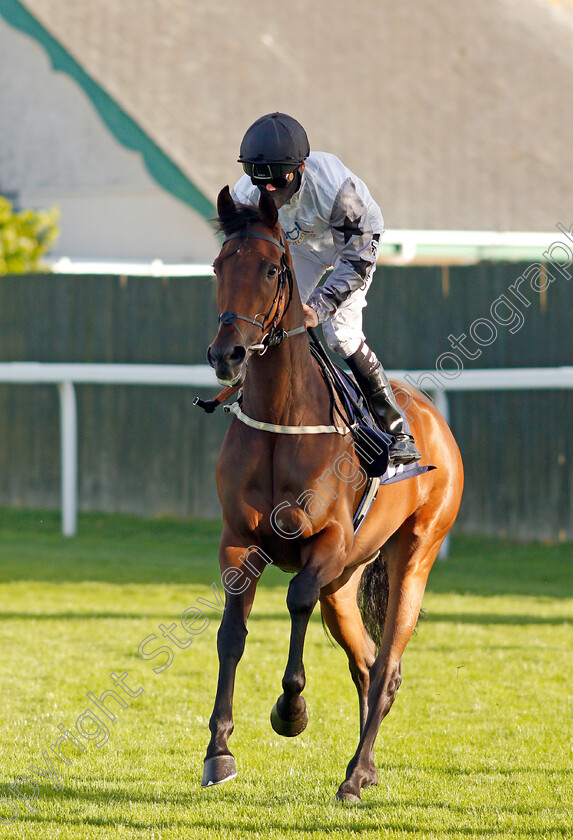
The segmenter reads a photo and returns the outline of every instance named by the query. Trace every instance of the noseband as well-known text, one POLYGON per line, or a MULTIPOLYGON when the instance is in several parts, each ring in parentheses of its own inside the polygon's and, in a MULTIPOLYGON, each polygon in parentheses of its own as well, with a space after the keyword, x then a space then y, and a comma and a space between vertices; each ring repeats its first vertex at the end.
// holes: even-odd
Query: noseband
POLYGON ((305 331, 306 327, 304 325, 288 332, 279 328, 279 324, 289 308, 292 299, 293 289, 293 276, 292 271, 286 260, 285 246, 274 237, 262 233, 248 232, 235 232, 224 239, 223 246, 230 240, 249 238, 265 240, 277 246, 281 252, 280 267, 276 292, 268 312, 263 317, 262 322, 248 316, 241 315, 231 310, 224 311, 218 315, 218 322, 224 325, 233 325, 237 331, 246 350, 257 351, 260 355, 264 354, 269 347, 279 345, 288 337, 305 331), (260 343, 247 346, 241 331, 237 323, 238 320, 243 320, 259 327, 264 334, 260 343), (287 284, 288 286, 288 299, 284 310, 280 312, 281 304, 287 284), (270 329, 266 329, 270 321, 270 329))

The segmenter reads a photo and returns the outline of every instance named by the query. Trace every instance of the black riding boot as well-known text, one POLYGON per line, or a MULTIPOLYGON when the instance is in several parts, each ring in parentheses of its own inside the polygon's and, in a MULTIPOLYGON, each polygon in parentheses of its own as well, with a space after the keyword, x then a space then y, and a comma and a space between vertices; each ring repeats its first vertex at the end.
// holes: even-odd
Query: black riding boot
POLYGON ((413 437, 405 431, 404 417, 393 393, 391 385, 383 368, 376 356, 363 341, 357 352, 345 360, 356 378, 358 383, 384 430, 395 437, 389 449, 389 455, 392 464, 406 464, 420 459, 421 455, 416 446, 413 437))

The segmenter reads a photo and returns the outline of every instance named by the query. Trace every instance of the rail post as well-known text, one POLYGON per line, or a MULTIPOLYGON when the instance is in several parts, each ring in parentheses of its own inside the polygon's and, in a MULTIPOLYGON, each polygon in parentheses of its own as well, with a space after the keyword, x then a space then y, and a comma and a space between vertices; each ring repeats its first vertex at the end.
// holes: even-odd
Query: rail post
POLYGON ((64 536, 75 536, 77 532, 77 478, 78 474, 77 461, 77 409, 75 388, 71 381, 58 382, 58 388, 60 407, 61 475, 62 531, 64 536))

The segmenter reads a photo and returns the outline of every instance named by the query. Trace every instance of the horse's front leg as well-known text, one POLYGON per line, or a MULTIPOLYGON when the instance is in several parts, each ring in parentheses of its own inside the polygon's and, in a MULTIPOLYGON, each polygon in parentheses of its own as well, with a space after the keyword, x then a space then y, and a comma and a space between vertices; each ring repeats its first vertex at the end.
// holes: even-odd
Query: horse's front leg
POLYGON ((346 552, 346 543, 342 527, 337 522, 322 531, 314 539, 308 550, 308 559, 302 569, 293 578, 290 583, 287 596, 287 605, 291 618, 291 631, 288 660, 282 682, 283 691, 271 713, 271 725, 277 733, 286 737, 292 737, 299 734, 305 729, 308 722, 308 714, 302 692, 306 682, 303 661, 304 643, 309 620, 319 598, 322 587, 340 574, 346 552))
POLYGON ((219 663, 219 674, 215 702, 209 725, 211 737, 206 753, 202 783, 203 787, 227 781, 235 777, 237 773, 234 758, 228 747, 228 740, 234 729, 232 710, 236 670, 239 661, 243 655, 247 633, 246 623, 252 607, 257 581, 266 563, 253 546, 246 548, 228 544, 224 536, 221 544, 220 557, 223 585, 225 589, 225 608, 217 638, 217 648, 219 663))

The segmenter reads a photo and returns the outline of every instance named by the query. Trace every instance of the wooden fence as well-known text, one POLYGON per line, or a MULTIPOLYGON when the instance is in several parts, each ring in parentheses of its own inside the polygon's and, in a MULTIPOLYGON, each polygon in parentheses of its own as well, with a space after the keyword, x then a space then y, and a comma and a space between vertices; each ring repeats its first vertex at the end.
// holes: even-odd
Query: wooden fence
MULTIPOLYGON (((573 306, 570 282, 558 269, 511 263, 485 263, 462 267, 395 267, 378 269, 365 312, 365 333, 387 368, 436 370, 436 381, 444 381, 459 368, 556 366, 572 363, 570 328, 573 306)), ((212 278, 137 278, 41 275, 0 278, 0 359, 4 361, 88 362, 202 364, 205 350, 216 330, 216 310, 212 278)), ((219 413, 208 417, 191 406, 193 392, 184 388, 85 386, 78 386, 80 508, 187 517, 220 515, 213 477, 218 450, 229 418, 219 413)), ((453 394, 450 398, 451 424, 461 448, 466 471, 466 489, 457 529, 527 539, 561 540, 573 538, 572 492, 573 393, 550 391, 453 394)), ((58 398, 53 386, 0 386, 0 504, 57 508, 59 504, 58 398)))

